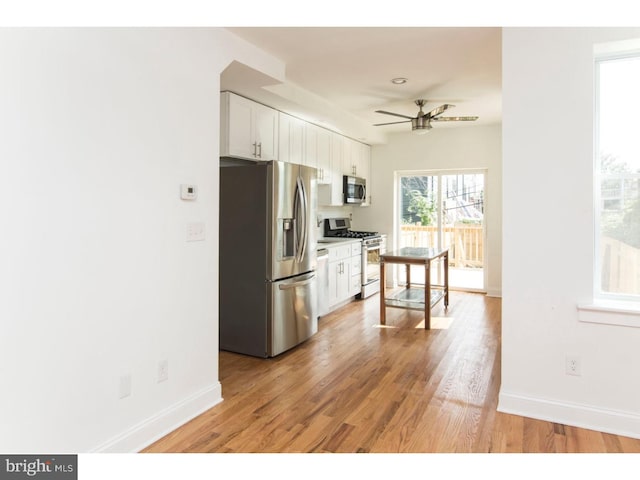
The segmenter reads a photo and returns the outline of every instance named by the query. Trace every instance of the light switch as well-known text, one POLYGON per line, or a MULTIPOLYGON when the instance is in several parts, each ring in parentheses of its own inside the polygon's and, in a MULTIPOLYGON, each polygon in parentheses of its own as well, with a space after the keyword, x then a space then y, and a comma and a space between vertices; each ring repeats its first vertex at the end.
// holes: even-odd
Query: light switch
POLYGON ((197 241, 201 241, 205 240, 205 224, 202 222, 187 223, 187 234, 186 239, 188 242, 197 241))

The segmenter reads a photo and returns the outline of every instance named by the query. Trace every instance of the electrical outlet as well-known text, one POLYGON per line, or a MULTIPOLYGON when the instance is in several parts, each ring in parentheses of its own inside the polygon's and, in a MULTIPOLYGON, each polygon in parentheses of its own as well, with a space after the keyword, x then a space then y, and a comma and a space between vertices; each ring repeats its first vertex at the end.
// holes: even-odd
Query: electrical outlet
POLYGON ((119 388, 119 398, 122 399, 127 397, 131 395, 131 375, 127 374, 120 377, 119 388))
POLYGON ((580 376, 581 374, 581 364, 580 357, 576 356, 566 356, 565 365, 567 375, 580 376))
POLYGON ((157 382, 160 383, 168 380, 168 360, 163 360, 158 363, 158 371, 157 382))

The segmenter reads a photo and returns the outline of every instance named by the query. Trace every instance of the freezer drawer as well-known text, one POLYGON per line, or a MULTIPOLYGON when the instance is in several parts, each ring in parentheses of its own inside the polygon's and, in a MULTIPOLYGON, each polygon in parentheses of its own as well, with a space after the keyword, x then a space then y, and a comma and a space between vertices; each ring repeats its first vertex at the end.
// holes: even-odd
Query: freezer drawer
POLYGON ((315 271, 303 275, 280 281, 268 283, 270 303, 270 324, 268 344, 268 356, 275 356, 301 343, 316 333, 318 329, 317 298, 317 277, 315 271))

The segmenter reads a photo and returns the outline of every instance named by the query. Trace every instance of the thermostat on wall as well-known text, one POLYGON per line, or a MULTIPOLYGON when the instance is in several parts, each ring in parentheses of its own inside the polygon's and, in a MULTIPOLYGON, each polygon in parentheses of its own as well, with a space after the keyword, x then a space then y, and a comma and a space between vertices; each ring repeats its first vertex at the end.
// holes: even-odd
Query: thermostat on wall
POLYGON ((195 200, 197 197, 197 187, 196 185, 188 184, 181 184, 181 199, 186 200, 195 200))

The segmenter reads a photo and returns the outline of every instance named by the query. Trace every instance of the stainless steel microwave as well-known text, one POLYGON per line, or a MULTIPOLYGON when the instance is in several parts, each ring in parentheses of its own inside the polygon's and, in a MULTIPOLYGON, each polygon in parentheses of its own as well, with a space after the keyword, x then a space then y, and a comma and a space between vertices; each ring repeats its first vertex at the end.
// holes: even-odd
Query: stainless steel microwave
POLYGON ((345 204, 363 204, 366 200, 366 179, 352 176, 343 176, 343 195, 345 204))

